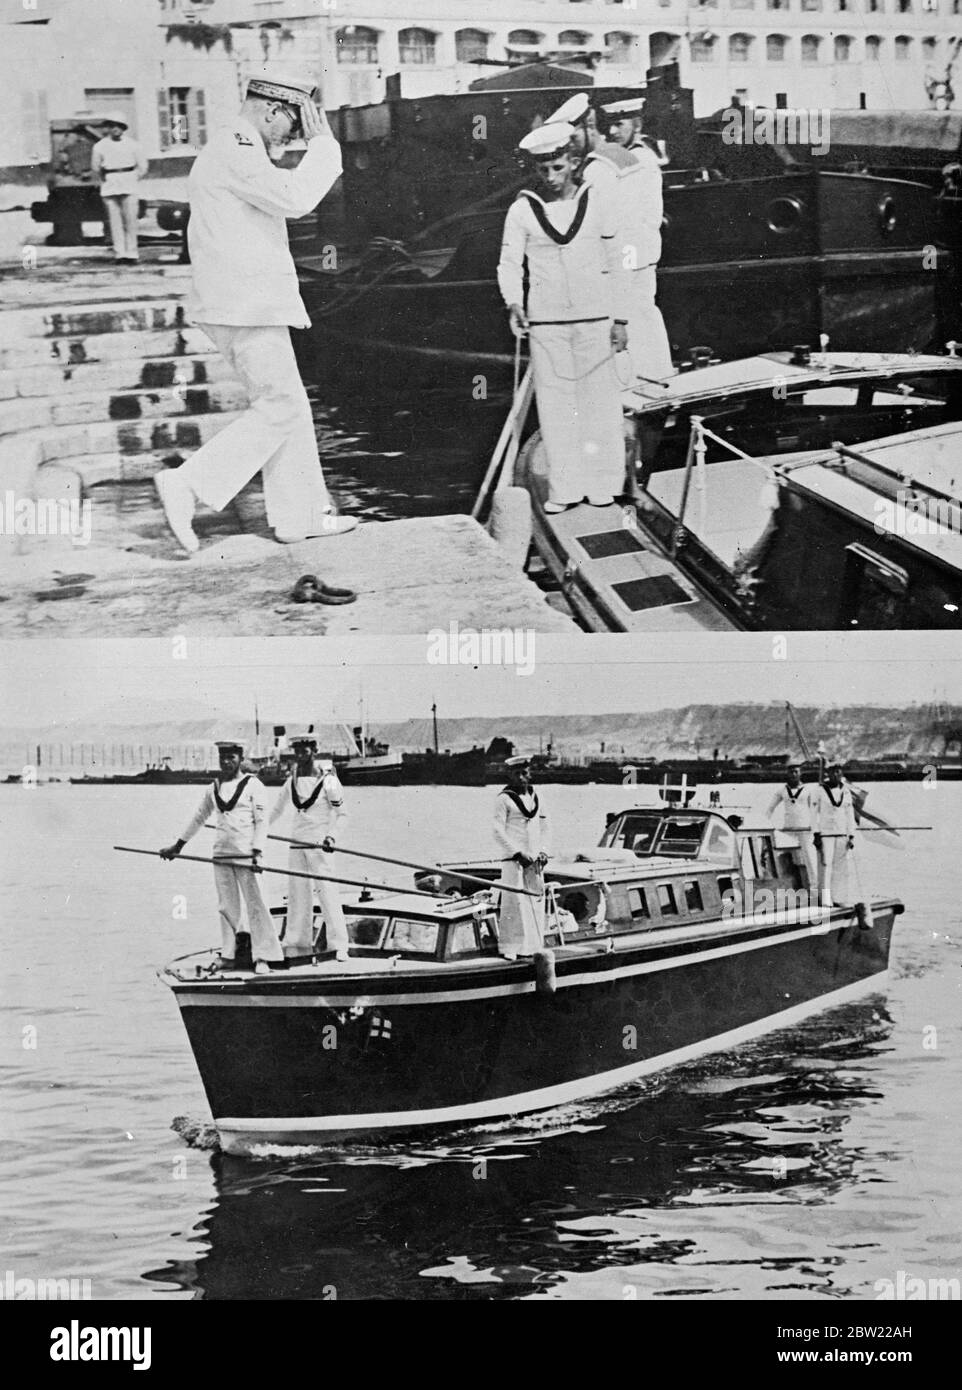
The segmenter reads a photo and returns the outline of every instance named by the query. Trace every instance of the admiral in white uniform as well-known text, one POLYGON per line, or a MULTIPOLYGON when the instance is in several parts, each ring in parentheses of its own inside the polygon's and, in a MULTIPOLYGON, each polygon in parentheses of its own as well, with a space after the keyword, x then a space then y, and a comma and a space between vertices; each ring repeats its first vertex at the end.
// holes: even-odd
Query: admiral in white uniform
POLYGON ((310 404, 299 375, 289 331, 310 326, 288 244, 286 218, 304 216, 316 207, 341 174, 342 154, 307 85, 259 78, 249 81, 246 100, 233 124, 217 132, 197 157, 189 178, 191 216, 187 232, 194 274, 189 310, 245 385, 251 406, 178 469, 159 472, 154 479, 172 531, 188 553, 199 548, 191 524, 197 502, 221 511, 258 472, 262 472, 266 515, 278 541, 286 542, 349 531, 357 521, 335 516, 321 468, 310 404), (287 142, 300 135, 307 143, 307 152, 294 170, 276 167, 287 142))
POLYGON ((500 951, 505 957, 530 956, 544 947, 543 869, 548 860, 546 828, 538 797, 529 780, 529 760, 521 755, 506 760, 508 782, 496 798, 493 827, 495 840, 501 855, 502 882, 537 893, 538 897, 502 891, 499 923, 500 951))
POLYGON ((523 138, 518 147, 535 158, 543 191, 523 190, 509 210, 504 228, 497 280, 516 335, 528 332, 540 426, 548 462, 548 512, 559 512, 586 499, 591 505, 608 506, 624 487, 625 448, 620 389, 613 363, 614 353, 626 347, 626 331, 619 307, 623 300, 623 278, 611 200, 590 185, 578 190, 575 183, 576 156, 570 151, 573 127, 560 123, 542 126, 523 138), (528 276, 527 306, 523 290, 525 268, 528 276))
POLYGON ((268 827, 264 787, 254 774, 241 775, 242 745, 232 742, 218 742, 220 772, 216 782, 206 791, 194 816, 177 841, 159 852, 162 858, 175 859, 204 823, 213 816, 217 829, 213 852, 214 872, 222 934, 222 964, 233 965, 236 953, 236 934, 241 928, 241 902, 246 908, 256 973, 267 973, 270 962, 282 961, 283 953, 271 916, 264 902, 255 871, 265 847, 268 827))
POLYGON ((136 262, 139 258, 137 229, 138 213, 138 180, 147 173, 147 163, 136 140, 129 136, 127 118, 120 112, 110 112, 105 119, 106 135, 92 146, 91 171, 101 179, 101 196, 107 212, 109 228, 115 259, 121 262, 136 262))
POLYGON ((850 880, 851 873, 854 868, 853 857, 856 822, 852 791, 845 782, 840 765, 832 765, 827 770, 826 780, 820 785, 815 794, 815 844, 819 851, 821 871, 820 879, 821 901, 824 906, 833 906, 838 899, 844 904, 853 901, 850 880))
POLYGON ((646 381, 659 381, 676 374, 672 361, 669 340, 662 315, 656 303, 657 267, 662 252, 661 229, 664 215, 662 170, 657 155, 639 135, 638 128, 644 104, 643 96, 603 105, 601 109, 610 122, 609 132, 617 146, 633 157, 622 169, 617 183, 621 209, 621 238, 626 261, 628 297, 626 308, 629 348, 637 376, 646 381))
POLYGON ((813 895, 817 894, 819 881, 818 862, 814 840, 815 801, 819 788, 803 784, 800 764, 794 763, 788 765, 786 782, 777 789, 766 811, 766 816, 771 819, 780 808, 782 812, 782 832, 795 848, 807 870, 809 890, 813 895))
MULTIPOLYGON (((329 875, 333 872, 332 852, 335 847, 335 835, 346 822, 341 785, 330 763, 316 766, 317 742, 312 736, 290 738, 296 757, 295 767, 271 811, 270 820, 272 825, 292 811, 291 837, 322 848, 299 848, 292 845, 289 850, 288 869, 297 873, 329 875)), ((349 939, 337 883, 317 878, 313 884, 307 879, 292 876, 288 881, 287 920, 283 943, 284 955, 288 958, 312 956, 314 935, 313 906, 315 894, 319 900, 326 929, 326 949, 335 951, 338 960, 348 959, 349 939)))

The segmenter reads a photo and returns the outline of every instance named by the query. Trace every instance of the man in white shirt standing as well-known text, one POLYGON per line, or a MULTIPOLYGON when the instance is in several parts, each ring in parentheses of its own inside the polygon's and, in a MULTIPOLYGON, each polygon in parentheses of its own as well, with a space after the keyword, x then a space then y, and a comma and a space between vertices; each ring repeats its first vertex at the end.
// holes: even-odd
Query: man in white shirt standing
POLYGON ((767 818, 774 817, 778 809, 782 809, 782 832, 795 848, 806 868, 811 904, 815 905, 818 889, 818 862, 814 843, 813 804, 818 789, 803 783, 800 763, 793 763, 788 765, 785 783, 777 789, 766 811, 767 818))
POLYGON ((609 120, 609 138, 634 158, 620 170, 618 191, 623 211, 621 230, 626 263, 628 292, 627 310, 629 349, 638 377, 644 381, 661 381, 676 374, 672 361, 669 340, 662 315, 656 303, 658 263, 662 252, 661 229, 663 218, 663 175, 657 155, 640 136, 638 129, 644 104, 643 96, 604 105, 601 110, 609 120))
MULTIPOLYGON (((346 822, 341 785, 331 764, 316 765, 317 741, 312 735, 290 738, 296 760, 292 775, 283 788, 271 812, 270 824, 280 821, 289 811, 293 811, 290 835, 310 848, 292 845, 289 850, 288 869, 296 873, 331 875, 333 868, 332 853, 335 848, 335 836, 346 822)), ((313 907, 315 893, 319 899, 326 928, 326 949, 335 951, 337 960, 348 960, 349 940, 337 883, 319 877, 314 882, 297 876, 288 880, 287 917, 283 946, 285 958, 312 958, 314 936, 313 907)))
POLYGON ((189 310, 245 385, 251 405, 239 418, 194 453, 181 467, 156 474, 155 482, 170 528, 188 554, 199 548, 191 523, 197 502, 222 511, 256 473, 262 473, 267 520, 281 543, 339 534, 354 529, 356 520, 335 515, 321 468, 310 404, 299 374, 289 329, 310 327, 289 248, 286 218, 306 215, 313 210, 341 175, 342 155, 308 84, 291 82, 286 76, 281 80, 258 78, 248 82, 247 95, 236 121, 216 133, 195 160, 189 179, 191 215, 187 233, 194 274, 189 310), (297 168, 277 168, 287 143, 302 136, 308 148, 297 168))
POLYGON ((844 904, 852 901, 850 874, 854 867, 853 856, 856 826, 854 804, 851 790, 843 779, 841 765, 835 764, 828 767, 825 780, 815 792, 815 844, 820 856, 821 872, 821 899, 824 906, 832 907, 838 899, 844 904))
POLYGON ((110 112, 105 119, 105 136, 94 144, 91 157, 91 170, 101 181, 101 197, 107 212, 109 228, 115 259, 120 262, 134 263, 139 259, 137 230, 138 210, 138 180, 147 173, 147 164, 136 141, 128 133, 128 122, 121 112, 110 112))
POLYGON ((530 759, 520 755, 506 759, 508 782, 496 798, 493 829, 495 840, 501 855, 502 882, 513 887, 527 889, 528 893, 502 892, 499 922, 500 954, 509 959, 532 956, 544 948, 543 868, 547 862, 545 821, 537 794, 530 783, 530 759))
POLYGON ((241 927, 241 902, 246 906, 256 973, 265 974, 270 970, 269 962, 283 961, 283 951, 270 914, 265 904, 255 875, 265 847, 268 827, 264 787, 253 774, 240 775, 244 749, 240 743, 221 741, 217 743, 220 769, 216 782, 206 791, 194 816, 177 841, 159 852, 164 859, 176 858, 199 829, 213 816, 217 831, 213 851, 214 871, 222 933, 221 964, 229 968, 235 965, 237 932, 241 927))

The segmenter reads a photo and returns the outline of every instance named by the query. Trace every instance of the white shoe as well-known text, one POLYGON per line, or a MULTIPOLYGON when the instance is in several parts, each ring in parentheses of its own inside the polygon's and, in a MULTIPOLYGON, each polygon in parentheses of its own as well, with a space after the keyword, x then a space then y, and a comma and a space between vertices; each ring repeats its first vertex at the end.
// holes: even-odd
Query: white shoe
POLYGON ((263 960, 259 960, 255 962, 254 973, 260 975, 264 975, 270 973, 270 967, 267 961, 263 960))
POLYGON ((546 514, 558 514, 578 505, 580 505, 576 502, 563 502, 546 501, 543 505, 543 509, 546 514))
POLYGON ((358 524, 357 518, 340 516, 332 511, 324 514, 319 526, 303 532, 289 532, 281 530, 274 530, 275 539, 281 544, 292 544, 308 539, 323 538, 346 533, 356 528, 358 524))
POLYGON ((349 952, 345 949, 341 949, 335 952, 337 953, 335 957, 338 962, 343 962, 349 960, 349 952))
POLYGON ((614 497, 610 496, 602 498, 593 497, 589 495, 586 499, 589 504, 596 507, 604 507, 612 505, 614 501, 614 497))
POLYGON ((155 487, 165 512, 168 526, 184 550, 192 554, 198 550, 199 543, 191 525, 195 507, 194 495, 188 484, 178 476, 178 469, 159 471, 154 477, 155 487))

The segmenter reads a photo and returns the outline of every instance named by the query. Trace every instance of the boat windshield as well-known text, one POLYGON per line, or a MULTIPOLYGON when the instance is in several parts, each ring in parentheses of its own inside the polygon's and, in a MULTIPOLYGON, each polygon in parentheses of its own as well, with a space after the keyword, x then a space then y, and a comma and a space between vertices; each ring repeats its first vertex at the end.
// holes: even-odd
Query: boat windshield
POLYGON ((603 847, 631 849, 638 857, 656 856, 693 857, 699 853, 707 816, 694 814, 666 814, 657 810, 628 812, 617 818, 607 830, 602 842, 603 847))

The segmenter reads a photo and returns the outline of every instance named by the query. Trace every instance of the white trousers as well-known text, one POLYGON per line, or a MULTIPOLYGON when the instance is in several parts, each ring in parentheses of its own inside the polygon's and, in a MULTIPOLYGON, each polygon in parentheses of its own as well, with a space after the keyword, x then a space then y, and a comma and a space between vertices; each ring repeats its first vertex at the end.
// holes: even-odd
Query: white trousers
POLYGON ((819 882, 819 869, 818 858, 814 843, 814 832, 810 830, 796 830, 784 830, 783 835, 794 846, 795 856, 806 866, 808 877, 808 887, 811 893, 817 893, 819 882))
POLYGON ((830 906, 837 904, 847 905, 854 902, 851 883, 852 853, 848 848, 846 836, 840 835, 835 837, 823 839, 820 857, 820 892, 823 905, 830 906))
POLYGON ((628 350, 637 376, 650 380, 660 380, 674 372, 669 340, 662 315, 656 303, 657 279, 654 265, 632 271, 627 276, 628 294, 625 312, 628 322, 628 350))
POLYGON ((107 212, 109 231, 115 256, 138 258, 137 216, 139 199, 136 193, 112 194, 101 195, 107 212))
POLYGON ((264 902, 257 877, 250 869, 226 864, 214 864, 214 873, 222 935, 222 954, 229 959, 235 957, 235 933, 242 928, 241 902, 246 906, 253 960, 277 961, 283 958, 280 942, 270 914, 264 902))
POLYGON ((283 533, 308 534, 322 532, 324 513, 331 505, 320 462, 310 404, 298 370, 287 326, 230 326, 203 323, 202 328, 243 383, 251 403, 246 412, 200 448, 177 470, 200 501, 220 512, 258 472, 262 472, 266 517, 272 528, 283 533))
MULTIPOLYGON (((529 955, 544 948, 544 916, 543 897, 534 898, 515 893, 502 891, 501 896, 499 922, 500 954, 529 955)), ((537 864, 524 868, 513 859, 501 863, 501 878, 504 883, 544 894, 543 870, 537 864)))
POLYGON ((529 340, 540 429, 548 462, 548 501, 574 504, 585 498, 609 499, 623 491, 626 465, 621 390, 614 370, 609 320, 585 323, 531 326, 529 340))
MULTIPOLYGON (((326 929, 327 945, 328 950, 347 950, 349 941, 338 884, 330 882, 291 877, 288 882, 287 921, 283 944, 284 955, 288 957, 310 955, 313 948, 313 906, 315 893, 320 904, 326 929)), ((288 869, 300 873, 332 874, 332 857, 320 850, 304 850, 291 847, 289 851, 288 869)))

